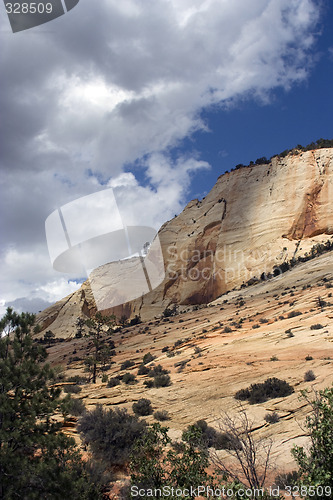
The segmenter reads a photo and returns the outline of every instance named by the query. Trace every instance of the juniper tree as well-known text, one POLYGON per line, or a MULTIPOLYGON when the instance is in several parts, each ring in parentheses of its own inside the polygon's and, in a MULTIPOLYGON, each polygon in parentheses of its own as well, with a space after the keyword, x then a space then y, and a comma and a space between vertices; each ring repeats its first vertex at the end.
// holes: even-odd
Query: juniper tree
MULTIPOLYGON (((107 332, 109 335, 112 331, 112 327, 115 323, 116 319, 114 315, 108 316, 103 316, 99 313, 97 313, 94 318, 90 318, 85 322, 88 328, 88 335, 92 338, 93 342, 93 346, 92 353, 86 360, 87 369, 91 372, 92 376, 92 382, 96 384, 96 379, 99 363, 105 363, 105 343, 103 338, 107 332)), ((114 351, 110 351, 110 356, 116 353, 114 351)))
POLYGON ((61 432, 62 422, 56 422, 53 417, 56 412, 65 414, 68 398, 60 399, 61 388, 51 386, 55 376, 49 365, 45 363, 47 355, 45 348, 34 342, 31 333, 35 319, 34 314, 24 313, 19 315, 10 308, 0 322, 0 498, 6 500, 23 499, 92 499, 99 498, 99 493, 86 474, 84 465, 72 439, 61 432))

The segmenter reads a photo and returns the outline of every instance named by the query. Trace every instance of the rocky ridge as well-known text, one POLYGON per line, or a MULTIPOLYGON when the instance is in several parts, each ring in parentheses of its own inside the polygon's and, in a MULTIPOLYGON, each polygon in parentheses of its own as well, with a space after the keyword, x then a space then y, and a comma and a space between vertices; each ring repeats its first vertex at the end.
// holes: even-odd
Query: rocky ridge
MULTIPOLYGON (((178 304, 182 310, 197 304, 209 303, 229 291, 241 287, 250 280, 271 272, 274 267, 309 253, 314 244, 327 241, 333 233, 333 147, 302 152, 284 157, 275 157, 267 164, 245 167, 221 175, 209 194, 202 200, 192 200, 184 209, 182 213, 161 227, 159 234, 165 265, 165 278, 159 286, 144 296, 115 308, 105 308, 104 314, 115 313, 117 317, 124 315, 129 318, 139 314, 142 319, 151 319, 159 315, 171 304, 178 304)), ((111 263, 96 269, 79 290, 42 312, 37 318, 42 329, 50 328, 58 336, 73 336, 77 317, 90 317, 97 311, 90 283, 94 283, 94 287, 103 282, 103 276, 111 263)), ((104 304, 113 287, 106 287, 104 304)), ((123 276, 117 276, 120 282, 123 276)))

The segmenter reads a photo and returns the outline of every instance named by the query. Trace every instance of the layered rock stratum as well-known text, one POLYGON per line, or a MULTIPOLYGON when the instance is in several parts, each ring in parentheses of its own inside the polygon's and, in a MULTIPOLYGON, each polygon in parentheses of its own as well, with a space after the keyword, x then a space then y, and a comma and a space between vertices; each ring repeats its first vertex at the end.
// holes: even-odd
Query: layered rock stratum
POLYGON ((93 290, 98 290, 105 314, 115 313, 118 318, 123 315, 128 318, 138 315, 144 320, 160 315, 166 307, 176 304, 182 309, 198 304, 209 303, 229 291, 243 286, 250 280, 258 279, 284 263, 309 253, 315 244, 327 241, 333 235, 333 147, 290 154, 285 157, 274 156, 269 163, 240 168, 221 175, 208 195, 202 200, 192 200, 177 217, 165 223, 158 232, 164 258, 165 278, 158 287, 134 300, 112 308, 112 297, 119 283, 128 279, 126 265, 118 274, 114 283, 105 286, 104 278, 114 264, 110 263, 96 269, 78 291, 63 299, 41 313, 38 318, 42 330, 49 328, 58 336, 72 336, 75 332, 75 322, 78 317, 90 317, 96 313, 97 308, 93 290))

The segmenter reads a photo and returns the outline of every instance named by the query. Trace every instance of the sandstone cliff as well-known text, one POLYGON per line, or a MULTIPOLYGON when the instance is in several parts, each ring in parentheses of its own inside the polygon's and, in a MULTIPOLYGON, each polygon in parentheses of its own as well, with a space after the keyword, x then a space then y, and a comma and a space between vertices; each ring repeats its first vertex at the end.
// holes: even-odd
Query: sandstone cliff
MULTIPOLYGON (((92 289, 98 289, 104 293, 105 313, 113 312, 119 317, 124 314, 129 318, 139 313, 144 320, 158 315, 168 306, 174 303, 185 307, 210 302, 229 290, 239 287, 250 279, 272 271, 273 267, 309 251, 314 244, 328 240, 333 233, 333 148, 309 151, 284 157, 274 157, 269 164, 246 167, 221 175, 210 193, 202 200, 193 200, 185 208, 181 214, 163 225, 159 232, 166 272, 164 280, 157 288, 135 300, 114 308, 106 306, 112 303, 112 287, 103 285, 103 277, 111 263, 94 270, 88 281, 83 284, 80 290, 60 301, 40 314, 38 320, 43 329, 50 328, 59 336, 73 335, 76 317, 83 315, 89 316, 97 312, 92 289)), ((117 281, 121 283, 123 276, 118 276, 117 281)))

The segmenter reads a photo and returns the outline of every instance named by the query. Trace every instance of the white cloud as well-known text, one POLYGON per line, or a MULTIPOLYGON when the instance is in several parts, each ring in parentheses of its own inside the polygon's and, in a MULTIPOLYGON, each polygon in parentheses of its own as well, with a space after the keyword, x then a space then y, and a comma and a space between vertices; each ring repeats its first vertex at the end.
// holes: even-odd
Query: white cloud
POLYGON ((54 298, 64 292, 49 266, 44 233, 44 221, 53 210, 72 200, 99 190, 107 183, 119 191, 126 189, 127 216, 134 218, 137 213, 147 213, 147 224, 157 225, 182 210, 192 177, 200 169, 208 169, 208 164, 196 155, 171 159, 170 150, 195 131, 208 129, 200 117, 202 109, 215 105, 224 105, 250 94, 268 100, 270 91, 278 86, 288 89, 292 84, 305 78, 311 61, 309 50, 314 43, 313 32, 320 12, 314 0, 182 0, 156 0, 134 1, 99 0, 99 2, 81 2, 71 13, 53 22, 53 29, 36 28, 33 34, 24 33, 8 36, 5 16, 1 20, 2 66, 2 92, 0 98, 4 125, 1 134, 3 143, 2 168, 6 173, 2 182, 2 209, 6 239, 3 247, 7 300, 22 296, 19 287, 28 295, 37 292, 49 298, 47 287, 54 288, 54 298), (141 168, 140 182, 123 168, 134 162, 141 168))

